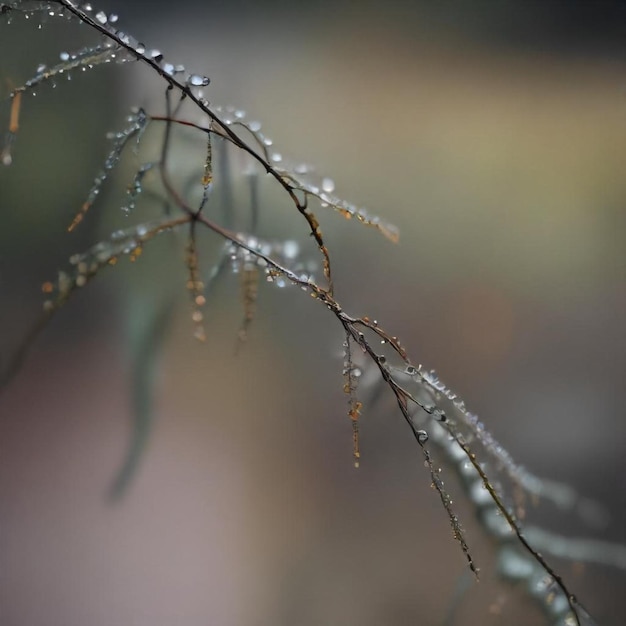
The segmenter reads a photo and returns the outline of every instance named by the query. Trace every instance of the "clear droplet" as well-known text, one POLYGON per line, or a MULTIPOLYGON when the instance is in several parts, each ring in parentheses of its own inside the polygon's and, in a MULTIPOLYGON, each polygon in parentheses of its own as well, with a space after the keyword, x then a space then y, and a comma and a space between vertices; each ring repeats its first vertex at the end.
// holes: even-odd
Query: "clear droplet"
POLYGON ((99 11, 95 16, 96 21, 103 25, 107 23, 108 22, 108 18, 106 14, 102 11, 99 11))
POLYGON ((322 190, 327 193, 332 193, 335 189, 335 185, 334 181, 330 178, 327 177, 322 180, 322 190))
POLYGON ((424 430, 418 430, 417 433, 418 444, 423 445, 428 441, 429 437, 428 433, 424 430))
POLYGON ((282 251, 283 255, 286 259, 293 259, 297 257, 300 251, 300 248, 298 242, 293 240, 289 240, 284 242, 282 251))
POLYGON ((209 85, 210 81, 209 77, 193 74, 189 76, 187 81, 189 85, 194 86, 205 86, 209 85))

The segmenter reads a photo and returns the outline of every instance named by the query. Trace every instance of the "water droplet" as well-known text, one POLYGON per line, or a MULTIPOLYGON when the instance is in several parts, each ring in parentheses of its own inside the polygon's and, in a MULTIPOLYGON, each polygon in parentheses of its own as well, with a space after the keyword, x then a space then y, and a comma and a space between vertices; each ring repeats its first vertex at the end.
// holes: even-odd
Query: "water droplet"
POLYGON ((208 77, 195 74, 191 74, 187 80, 187 83, 192 86, 205 86, 209 85, 210 81, 208 77))
POLYGON ((278 163, 282 161, 282 155, 279 153, 273 153, 271 156, 271 160, 278 163))
POLYGON ((112 14, 114 13, 110 14, 108 19, 109 23, 113 23, 112 24, 117 22, 119 18, 117 14, 112 14))
POLYGON ((250 121, 248 125, 249 129, 253 132, 257 132, 261 130, 261 123, 257 121, 250 121))
POLYGON ((410 376, 414 376, 417 372, 417 370, 414 366, 410 365, 408 366, 407 366, 405 370, 406 374, 410 376))
POLYGON ((446 422, 447 421, 447 417, 444 411, 440 409, 436 408, 432 413, 433 417, 438 421, 442 422, 446 422))
POLYGON ((282 247, 283 256, 287 259, 293 259, 297 257, 300 251, 299 243, 293 240, 288 240, 283 243, 283 249, 282 247))
POLYGON ((107 23, 108 22, 108 18, 106 14, 102 11, 99 11, 95 16, 96 21, 103 25, 107 23))
POLYGON ((171 63, 165 63, 163 66, 163 70, 166 74, 170 75, 173 75, 175 71, 175 66, 171 63))
POLYGON ((426 431, 422 430, 418 430, 417 433, 418 444, 423 445, 428 441, 429 437, 428 433, 426 431))
POLYGON ((330 178, 327 177, 322 180, 322 190, 327 193, 331 193, 335 190, 335 185, 334 181, 330 178))
POLYGON ((68 61, 70 58, 70 54, 67 52, 64 51, 59 54, 59 58, 63 61, 68 61))

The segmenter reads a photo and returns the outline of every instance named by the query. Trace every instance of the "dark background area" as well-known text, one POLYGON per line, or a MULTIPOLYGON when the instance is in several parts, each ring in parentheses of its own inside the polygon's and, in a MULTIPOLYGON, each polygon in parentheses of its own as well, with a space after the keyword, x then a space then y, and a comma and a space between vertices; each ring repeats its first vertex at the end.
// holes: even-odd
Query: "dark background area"
MULTIPOLYGON (((375 317, 402 340, 415 362, 434 367, 520 463, 542 476, 562 480, 606 505, 612 516, 607 528, 591 529, 546 505, 529 512, 530 519, 569 536, 589 535, 626 543, 626 496, 624 491, 625 325, 626 5, 606 2, 272 3, 99 3, 98 8, 120 12, 120 24, 140 40, 213 79, 206 96, 215 104, 234 104, 261 120, 284 158, 303 159, 334 178, 339 194, 400 226, 401 242, 395 247, 370 230, 318 210, 335 265, 338 298, 350 313, 375 317)), ((327 624, 442 624, 465 564, 407 430, 388 397, 363 413, 361 469, 352 469, 350 429, 341 375, 341 332, 331 318, 298 290, 261 288, 258 314, 245 347, 232 355, 241 309, 237 279, 225 279, 207 308, 209 338, 206 346, 194 342, 183 272, 183 251, 156 245, 134 266, 124 262, 95 281, 53 320, 0 400, 0 613, 6 625, 327 624), (106 492, 126 450, 130 419, 129 345, 134 326, 168 288, 178 293, 179 307, 164 350, 156 399, 157 423, 142 467, 125 500, 108 504, 106 492)), ((162 109, 161 85, 139 66, 103 67, 25 99, 12 167, 0 170, 0 355, 5 361, 41 310, 40 283, 53 277, 71 255, 130 222, 116 208, 127 181, 122 171, 77 233, 64 232, 106 155, 105 133, 120 127, 131 103, 162 109)), ((459 605, 457 624, 545 624, 526 594, 492 577, 492 549, 459 492, 454 498, 484 576, 459 605)), ((49 22, 43 30, 19 20, 0 29, 0 90, 27 79, 39 64, 91 41, 85 28, 49 22)), ((623 572, 563 563, 557 568, 601 624, 622 624, 626 615, 623 572)), ((278 207, 262 216, 262 231, 296 237, 307 251, 307 231, 278 207)))

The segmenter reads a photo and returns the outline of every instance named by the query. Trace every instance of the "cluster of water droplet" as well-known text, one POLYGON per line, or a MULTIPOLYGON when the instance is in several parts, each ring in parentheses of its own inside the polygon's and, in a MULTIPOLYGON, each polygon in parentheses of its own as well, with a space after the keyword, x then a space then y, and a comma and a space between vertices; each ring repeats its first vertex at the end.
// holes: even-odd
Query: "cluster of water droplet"
MULTIPOLYGON (((159 49, 148 49, 144 44, 125 32, 116 27, 118 16, 114 14, 107 14, 101 10, 93 15, 93 20, 109 33, 119 40, 135 59, 142 58, 158 65, 164 74, 172 77, 180 76, 184 84, 193 89, 200 89, 210 84, 210 79, 203 75, 187 71, 183 64, 174 64, 166 60, 159 49)), ((90 3, 82 4, 80 8, 87 15, 91 14, 93 9, 90 3)))
MULTIPOLYGON (((68 11, 58 2, 50 2, 18 1, 0 3, 0 17, 4 18, 7 24, 10 24, 15 16, 18 15, 29 21, 37 21, 38 28, 42 28, 48 18, 58 18, 73 19, 74 16, 68 11)), ((69 1, 68 4, 73 4, 69 1)))
POLYGON ((300 189, 308 195, 318 199, 322 207, 329 207, 338 212, 347 219, 355 218, 359 222, 377 229, 390 240, 396 242, 399 238, 399 231, 394 225, 382 220, 377 216, 371 215, 365 208, 357 206, 338 197, 332 193, 335 187, 333 180, 327 177, 322 179, 319 186, 305 181, 300 181, 300 189))
POLYGON ((132 181, 128 186, 126 192, 126 204, 121 207, 122 212, 126 215, 129 215, 135 208, 138 200, 143 191, 143 183, 145 176, 158 164, 154 162, 149 162, 141 165, 135 174, 132 181))
POLYGON ((188 72, 183 65, 166 62, 163 55, 158 49, 150 49, 131 35, 117 27, 118 15, 94 9, 91 3, 66 2, 67 8, 60 3, 46 2, 14 2, 1 4, 2 14, 8 23, 16 12, 22 15, 25 19, 38 18, 40 29, 47 18, 62 18, 76 20, 81 23, 89 23, 102 32, 103 41, 100 45, 83 49, 73 53, 61 52, 61 63, 49 69, 43 65, 39 66, 37 75, 24 86, 32 88, 47 79, 54 83, 54 77, 64 74, 69 79, 71 70, 77 68, 84 70, 92 68, 103 63, 117 62, 122 63, 142 59, 157 64, 166 75, 171 76, 181 75, 181 83, 193 89, 198 90, 209 85, 210 79, 204 75, 188 72))
MULTIPOLYGON (((133 108, 126 120, 128 125, 120 131, 109 133, 106 138, 112 140, 113 145, 106 159, 103 167, 95 178, 91 188, 84 203, 70 225, 69 230, 73 230, 82 220, 97 198, 100 193, 102 186, 112 171, 117 165, 129 140, 135 138, 137 147, 150 119, 142 108, 133 108)), ((133 182, 133 188, 129 190, 130 204, 134 207, 134 201, 141 190, 141 182, 144 172, 133 182)), ((128 203, 125 208, 130 210, 128 203)))
POLYGON ((312 261, 297 260, 300 255, 300 244, 294 240, 289 240, 277 242, 269 242, 250 235, 241 234, 237 236, 246 247, 231 243, 227 244, 226 251, 229 258, 232 272, 236 274, 242 270, 249 269, 253 266, 259 268, 265 276, 267 281, 280 288, 284 288, 293 283, 292 276, 306 289, 308 282, 313 280, 313 275, 317 268, 317 264, 312 261), (289 274, 285 274, 267 262, 263 257, 271 258, 283 267, 289 270, 289 274))
POLYGON ((475 414, 468 411, 464 401, 442 381, 434 370, 426 370, 409 366, 403 372, 416 383, 414 394, 426 412, 439 422, 450 422, 461 435, 469 442, 478 441, 483 449, 496 461, 498 469, 502 469, 511 480, 529 494, 550 499, 564 507, 574 507, 575 497, 571 489, 565 491, 557 485, 552 485, 531 474, 523 467, 517 464, 509 453, 493 436, 475 414))
POLYGON ((42 290, 48 297, 43 306, 46 313, 61 307, 75 289, 83 287, 104 267, 117 264, 118 258, 127 255, 132 262, 136 261, 142 253, 144 244, 158 234, 171 230, 174 226, 169 218, 113 232, 108 241, 99 242, 84 253, 75 254, 68 260, 72 269, 68 272, 60 271, 56 280, 43 283, 42 290))

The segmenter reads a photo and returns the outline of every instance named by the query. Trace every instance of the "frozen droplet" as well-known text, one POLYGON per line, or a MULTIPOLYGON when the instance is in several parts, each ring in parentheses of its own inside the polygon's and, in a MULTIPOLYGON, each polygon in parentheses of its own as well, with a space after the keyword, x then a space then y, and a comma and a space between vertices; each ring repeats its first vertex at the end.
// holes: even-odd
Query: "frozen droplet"
POLYGON ((428 433, 424 430, 418 430, 416 434, 417 434, 418 444, 423 445, 428 442, 429 437, 428 433))
POLYGON ((282 155, 279 153, 273 153, 271 156, 271 160, 278 163, 282 161, 282 155))
POLYGON ((417 370, 414 366, 410 365, 406 367, 405 372, 406 374, 410 376, 414 376, 417 372, 417 370))
POLYGON ((95 16, 96 21, 103 25, 107 23, 108 22, 108 18, 106 14, 102 11, 99 11, 95 16))
POLYGON ((205 86, 209 85, 210 81, 209 77, 193 74, 189 76, 187 81, 189 85, 194 86, 205 86))
POLYGON ((250 121, 248 125, 249 129, 253 132, 257 132, 261 130, 261 123, 257 121, 250 121))
POLYGON ((327 177, 322 180, 322 190, 327 193, 331 193, 335 190, 335 185, 334 181, 330 178, 327 177))
POLYGON ((163 58, 163 54, 157 49, 153 49, 149 51, 148 55, 149 57, 157 62, 160 62, 163 58))
POLYGON ((37 74, 41 74, 45 72, 47 68, 45 64, 39 64, 36 70, 37 74))
POLYGON ((119 18, 117 14, 111 13, 108 18, 109 23, 113 23, 112 24, 117 22, 119 18))
POLYGON ((140 42, 136 45, 135 50, 138 54, 142 55, 145 53, 146 49, 144 44, 140 42))
POLYGON ((67 52, 64 51, 59 54, 59 59, 60 57, 61 61, 68 61, 70 58, 70 54, 67 52))
POLYGON ((173 75, 175 71, 175 66, 171 63, 165 63, 163 66, 163 70, 166 74, 170 75, 173 75))

